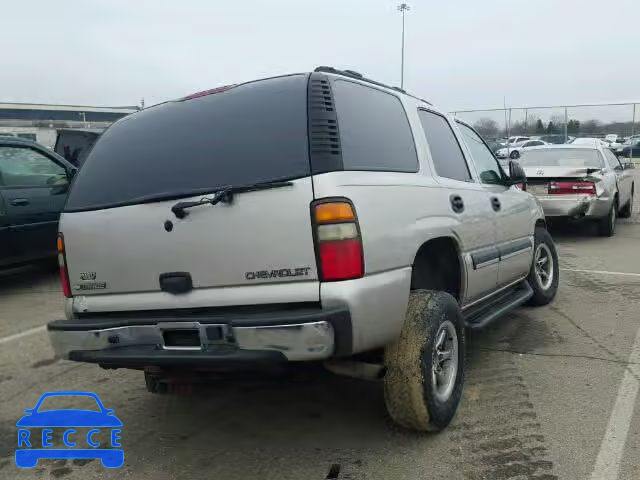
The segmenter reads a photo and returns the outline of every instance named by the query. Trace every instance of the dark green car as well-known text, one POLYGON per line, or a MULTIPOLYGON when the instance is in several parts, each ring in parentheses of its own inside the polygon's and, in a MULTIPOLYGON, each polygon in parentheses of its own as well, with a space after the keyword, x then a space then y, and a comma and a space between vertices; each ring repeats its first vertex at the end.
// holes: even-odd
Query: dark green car
POLYGON ((0 246, 0 267, 11 266, 56 256, 56 238, 60 213, 65 203, 70 183, 76 168, 59 155, 35 142, 15 137, 0 137, 0 246))

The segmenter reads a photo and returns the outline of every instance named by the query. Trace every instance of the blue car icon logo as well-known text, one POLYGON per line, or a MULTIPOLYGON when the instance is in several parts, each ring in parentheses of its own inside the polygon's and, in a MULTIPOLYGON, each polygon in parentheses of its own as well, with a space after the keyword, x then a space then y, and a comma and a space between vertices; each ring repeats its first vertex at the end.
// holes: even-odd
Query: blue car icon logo
POLYGON ((18 432, 18 447, 15 452, 15 464, 21 468, 31 468, 36 466, 39 459, 100 459, 105 468, 120 468, 124 462, 124 453, 120 443, 122 422, 114 415, 114 410, 105 408, 96 393, 76 391, 47 392, 42 395, 34 408, 25 410, 25 415, 17 422, 18 432), (41 408, 44 400, 51 397, 92 397, 100 410, 65 409, 45 410, 41 408), (65 448, 55 448, 52 441, 54 431, 61 436, 65 448), (108 441, 102 438, 106 436, 108 441))

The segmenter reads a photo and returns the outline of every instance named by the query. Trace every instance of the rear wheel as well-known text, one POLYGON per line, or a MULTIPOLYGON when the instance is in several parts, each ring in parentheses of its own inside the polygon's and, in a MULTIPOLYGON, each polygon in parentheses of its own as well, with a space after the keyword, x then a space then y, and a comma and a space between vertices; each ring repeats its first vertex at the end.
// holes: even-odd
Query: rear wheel
POLYGON ((513 159, 517 159, 521 156, 520 155, 519 151, 515 150, 510 153, 510 158, 513 159))
POLYGON ((534 293, 528 303, 537 306, 545 305, 551 302, 556 295, 559 281, 559 273, 558 258, 554 243, 551 236, 545 228, 536 226, 534 238, 534 249, 533 262, 527 280, 534 293))
POLYGON ((394 421, 404 427, 421 431, 438 431, 446 427, 452 419, 457 409, 461 397, 464 377, 465 347, 465 336, 463 319, 457 302, 450 294, 438 291, 416 290, 411 292, 405 321, 399 338, 385 349, 385 364, 384 393, 387 410, 394 421))
POLYGON ((632 215, 634 196, 634 190, 632 187, 631 195, 628 203, 620 210, 619 215, 620 218, 630 218, 632 215))
POLYGON ((598 226, 598 232, 600 236, 610 237, 614 235, 615 231, 617 216, 618 207, 617 200, 614 200, 608 215, 600 220, 598 226))

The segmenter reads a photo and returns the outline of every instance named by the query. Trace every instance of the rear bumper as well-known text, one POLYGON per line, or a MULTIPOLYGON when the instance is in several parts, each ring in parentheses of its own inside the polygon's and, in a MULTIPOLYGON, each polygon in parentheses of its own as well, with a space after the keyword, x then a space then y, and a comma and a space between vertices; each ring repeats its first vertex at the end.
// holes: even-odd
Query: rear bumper
POLYGON ((335 355, 344 355, 350 353, 352 342, 351 320, 348 310, 336 308, 327 310, 318 308, 266 313, 255 313, 226 317, 222 316, 174 317, 87 317, 79 319, 53 321, 47 326, 51 343, 57 356, 76 361, 96 363, 106 366, 139 368, 156 366, 227 367, 294 361, 322 360, 335 355), (165 332, 189 329, 199 340, 197 345, 183 346, 167 345, 165 332))
POLYGON ((546 217, 565 217, 578 220, 585 218, 601 218, 607 215, 611 207, 612 198, 586 195, 566 195, 561 196, 543 195, 536 195, 536 196, 543 208, 546 217))

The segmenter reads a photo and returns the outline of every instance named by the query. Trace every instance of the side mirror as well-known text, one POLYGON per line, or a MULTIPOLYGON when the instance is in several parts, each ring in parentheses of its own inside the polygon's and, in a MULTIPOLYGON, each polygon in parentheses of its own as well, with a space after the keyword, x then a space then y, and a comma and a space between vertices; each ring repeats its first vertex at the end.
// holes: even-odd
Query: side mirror
POLYGON ((635 169, 635 166, 633 162, 627 162, 622 164, 623 168, 623 169, 627 170, 628 169, 635 169))
POLYGON ((525 172, 521 165, 515 160, 511 160, 509 163, 509 175, 510 179, 509 182, 511 185, 516 184, 526 184, 527 180, 525 172))

